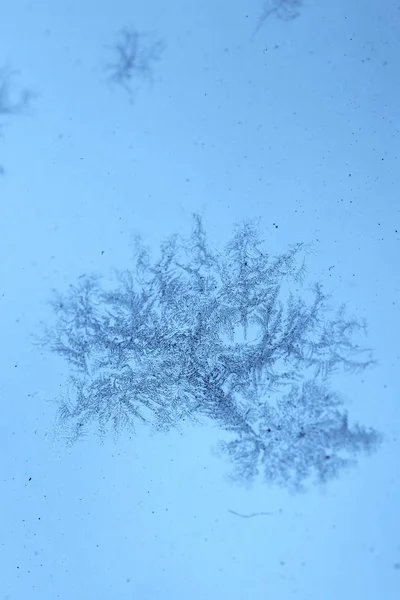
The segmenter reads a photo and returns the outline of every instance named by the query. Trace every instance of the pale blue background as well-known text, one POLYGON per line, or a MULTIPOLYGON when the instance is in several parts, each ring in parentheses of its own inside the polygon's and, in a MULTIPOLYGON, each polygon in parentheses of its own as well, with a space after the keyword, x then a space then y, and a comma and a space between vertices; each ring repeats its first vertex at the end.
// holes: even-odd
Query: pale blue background
POLYGON ((251 36, 263 5, 261 0, 231 3, 224 0, 72 1, 14 0, 3 4, 0 17, 0 60, 20 69, 15 83, 37 91, 30 113, 12 118, 0 142, 0 161, 6 172, 0 179, 0 396, 3 410, 0 422, 0 600, 216 599, 393 600, 400 598, 399 303, 400 157, 400 6, 389 0, 306 1, 298 19, 287 23, 271 17, 251 42, 251 36), (298 497, 264 485, 249 490, 231 487, 225 480, 226 466, 209 453, 218 432, 192 431, 185 436, 145 437, 99 446, 94 439, 67 452, 54 445, 49 434, 55 407, 45 400, 58 395, 69 374, 63 362, 32 347, 30 336, 50 314, 46 305, 51 289, 65 289, 80 273, 129 266, 132 234, 139 230, 155 248, 169 233, 190 233, 192 211, 203 211, 208 234, 216 245, 227 241, 238 218, 260 216, 271 253, 279 253, 296 241, 312 242, 317 253, 308 262, 311 280, 320 278, 349 309, 370 323, 367 344, 375 348, 380 366, 359 376, 338 377, 338 389, 347 393, 351 417, 384 432, 387 441, 379 452, 326 487, 298 497), (122 27, 135 27, 165 41, 167 48, 154 69, 154 86, 142 85, 132 105, 123 90, 107 86, 102 67, 110 58, 110 47, 122 27), (271 511, 275 514, 244 520, 229 512, 271 511))

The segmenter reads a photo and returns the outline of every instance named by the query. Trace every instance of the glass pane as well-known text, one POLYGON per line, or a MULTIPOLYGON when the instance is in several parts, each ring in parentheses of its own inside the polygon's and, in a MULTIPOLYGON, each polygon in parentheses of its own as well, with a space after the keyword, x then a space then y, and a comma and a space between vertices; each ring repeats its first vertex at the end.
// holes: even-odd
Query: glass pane
POLYGON ((12 600, 204 599, 395 600, 400 597, 399 370, 399 156, 400 148, 399 5, 385 0, 324 3, 311 0, 190 1, 102 2, 13 0, 2 7, 0 27, 0 154, 1 395, 4 411, 1 421, 1 598, 12 600))

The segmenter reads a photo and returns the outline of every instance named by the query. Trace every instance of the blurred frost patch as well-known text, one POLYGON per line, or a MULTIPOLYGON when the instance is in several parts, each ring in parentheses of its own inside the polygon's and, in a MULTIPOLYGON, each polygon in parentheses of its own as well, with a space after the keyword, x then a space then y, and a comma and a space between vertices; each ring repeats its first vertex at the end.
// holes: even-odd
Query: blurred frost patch
POLYGON ((149 84, 153 84, 154 76, 154 64, 159 61, 165 49, 165 44, 162 40, 153 38, 150 35, 138 33, 135 29, 124 29, 119 34, 115 42, 111 47, 114 60, 104 66, 107 73, 107 79, 110 84, 122 87, 132 99, 139 84, 144 82, 149 84))

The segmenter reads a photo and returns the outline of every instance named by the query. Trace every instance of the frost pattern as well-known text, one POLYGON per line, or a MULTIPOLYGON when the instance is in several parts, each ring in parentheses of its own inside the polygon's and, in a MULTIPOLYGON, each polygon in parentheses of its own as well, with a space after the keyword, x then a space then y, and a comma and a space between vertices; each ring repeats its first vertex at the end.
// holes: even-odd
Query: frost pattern
POLYGON ((117 273, 113 289, 106 289, 98 275, 83 275, 65 296, 57 294, 51 303, 56 319, 38 343, 64 358, 72 369, 70 396, 60 400, 58 423, 72 444, 96 427, 102 439, 112 431, 116 437, 127 427, 134 432, 137 422, 147 426, 154 432, 171 430, 187 420, 195 424, 211 422, 230 435, 230 441, 220 442, 217 452, 229 458, 233 465, 232 478, 249 484, 258 477, 294 489, 300 489, 310 476, 324 482, 335 476, 361 452, 369 452, 377 447, 381 435, 358 425, 349 428, 347 412, 342 409, 343 400, 328 389, 329 376, 338 369, 360 371, 374 364, 370 350, 361 348, 351 340, 354 334, 365 329, 365 325, 347 317, 344 304, 335 313, 327 303, 328 298, 319 282, 306 289, 311 297, 307 300, 292 290, 302 286, 306 273, 304 255, 308 247, 300 243, 292 246, 282 256, 270 257, 265 250, 256 221, 245 221, 236 226, 233 237, 221 252, 210 248, 200 215, 194 213, 192 234, 186 240, 175 234, 161 244, 160 255, 156 261, 138 235, 135 244, 135 264, 132 270, 117 273))
MULTIPOLYGON (((18 95, 14 90, 13 81, 17 72, 8 66, 4 66, 0 68, 0 137, 2 137, 2 133, 5 125, 10 117, 23 113, 29 107, 34 93, 26 89, 22 90, 18 95)), ((0 176, 5 173, 4 167, 0 164, 0 176)))
POLYGON ((259 16, 257 25, 252 36, 253 38, 260 30, 268 19, 273 16, 285 21, 291 21, 298 17, 300 13, 299 10, 302 4, 302 0, 265 0, 263 6, 260 16, 259 16))
POLYGON ((153 63, 159 60, 165 48, 165 43, 161 40, 157 40, 149 41, 147 44, 143 42, 145 36, 139 33, 134 29, 125 29, 120 32, 119 37, 113 46, 115 61, 105 66, 110 83, 121 86, 128 94, 132 101, 134 94, 134 83, 141 81, 153 84, 153 63))

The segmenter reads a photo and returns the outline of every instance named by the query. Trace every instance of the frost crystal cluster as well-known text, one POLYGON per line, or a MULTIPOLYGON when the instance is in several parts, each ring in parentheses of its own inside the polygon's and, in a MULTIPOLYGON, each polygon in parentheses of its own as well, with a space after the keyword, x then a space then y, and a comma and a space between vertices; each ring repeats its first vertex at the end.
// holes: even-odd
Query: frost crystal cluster
POLYGON ((102 437, 143 423, 155 431, 168 431, 186 421, 194 424, 213 423, 226 433, 218 448, 219 453, 229 458, 233 466, 232 477, 243 483, 250 483, 258 477, 298 491, 310 477, 324 482, 338 474, 342 468, 355 461, 357 454, 375 449, 380 439, 380 434, 357 425, 350 427, 343 401, 328 385, 329 376, 337 369, 359 371, 373 364, 369 350, 362 349, 351 340, 364 326, 355 320, 346 318, 344 306, 333 312, 319 283, 301 292, 305 275, 305 262, 300 260, 307 248, 302 244, 293 245, 284 255, 270 257, 265 250, 256 221, 246 221, 237 226, 231 241, 220 251, 210 249, 200 215, 194 214, 192 235, 186 240, 175 234, 162 244, 157 261, 138 235, 135 247, 135 264, 132 270, 118 273, 114 289, 106 289, 98 276, 83 276, 66 296, 57 296, 51 303, 56 315, 54 326, 48 328, 41 342, 47 349, 64 357, 71 367, 71 394, 59 404, 59 424, 71 443, 95 428, 102 437))

